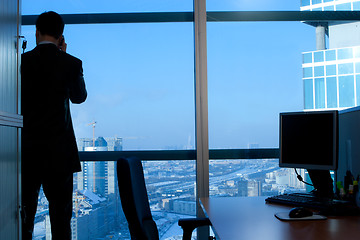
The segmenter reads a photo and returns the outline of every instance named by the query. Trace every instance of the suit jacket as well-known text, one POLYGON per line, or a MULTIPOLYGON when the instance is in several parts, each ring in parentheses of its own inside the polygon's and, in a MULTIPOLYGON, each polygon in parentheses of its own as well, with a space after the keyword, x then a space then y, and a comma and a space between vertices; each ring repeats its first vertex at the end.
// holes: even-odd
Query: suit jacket
POLYGON ((28 170, 33 170, 67 172, 76 172, 81 170, 77 147, 72 122, 70 111, 69 100, 73 103, 80 103, 84 102, 87 96, 83 74, 82 61, 58 49, 56 45, 52 44, 41 44, 32 50, 22 55, 21 64, 21 109, 23 117, 22 144, 22 168, 28 170))

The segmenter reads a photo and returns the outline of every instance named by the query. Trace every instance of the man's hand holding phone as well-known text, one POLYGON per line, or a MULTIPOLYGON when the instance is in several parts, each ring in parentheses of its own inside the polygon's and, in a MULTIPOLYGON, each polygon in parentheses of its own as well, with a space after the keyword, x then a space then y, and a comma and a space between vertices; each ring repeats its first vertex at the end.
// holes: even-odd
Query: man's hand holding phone
POLYGON ((64 35, 62 35, 59 40, 59 46, 58 46, 60 50, 66 52, 67 47, 67 43, 66 45, 64 35))

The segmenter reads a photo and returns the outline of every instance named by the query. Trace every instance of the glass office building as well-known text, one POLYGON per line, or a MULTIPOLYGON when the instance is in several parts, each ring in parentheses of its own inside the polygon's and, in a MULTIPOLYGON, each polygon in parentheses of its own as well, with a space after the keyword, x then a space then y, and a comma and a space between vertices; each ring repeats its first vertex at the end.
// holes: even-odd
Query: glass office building
POLYGON ((360 10, 360 1, 354 0, 301 0, 301 10, 304 11, 343 11, 360 10))
MULTIPOLYGON (((360 105, 360 33, 359 26, 360 22, 345 22, 333 21, 331 22, 320 22, 322 23, 304 22, 316 27, 316 51, 304 52, 302 65, 303 71, 304 103, 305 110, 318 109, 341 109, 360 105)), ((360 9, 360 1, 354 0, 340 0, 336 1, 330 0, 302 0, 301 7, 301 11, 356 11, 360 9)))

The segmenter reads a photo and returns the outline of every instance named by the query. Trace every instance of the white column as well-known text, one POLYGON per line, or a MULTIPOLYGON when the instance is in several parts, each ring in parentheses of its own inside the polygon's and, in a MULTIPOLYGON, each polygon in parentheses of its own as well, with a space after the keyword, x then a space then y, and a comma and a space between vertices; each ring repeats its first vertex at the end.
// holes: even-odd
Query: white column
POLYGON ((316 50, 325 50, 326 48, 326 40, 325 42, 326 36, 326 28, 327 28, 326 24, 318 24, 316 28, 316 50))

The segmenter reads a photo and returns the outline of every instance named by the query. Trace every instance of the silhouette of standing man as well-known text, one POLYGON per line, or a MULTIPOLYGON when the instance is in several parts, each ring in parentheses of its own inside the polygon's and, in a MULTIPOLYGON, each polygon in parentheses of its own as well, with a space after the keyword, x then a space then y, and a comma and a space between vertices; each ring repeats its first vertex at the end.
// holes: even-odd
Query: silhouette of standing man
POLYGON ((22 55, 21 66, 21 82, 22 112, 24 123, 22 133, 22 230, 23 240, 31 240, 32 236, 40 186, 42 185, 45 195, 49 202, 49 210, 52 236, 52 240, 71 240, 72 195, 73 191, 73 173, 81 170, 77 147, 71 119, 69 101, 79 104, 85 101, 87 96, 83 74, 82 61, 66 53, 66 44, 63 37, 64 23, 60 15, 51 11, 42 13, 36 21, 36 48, 22 55))

